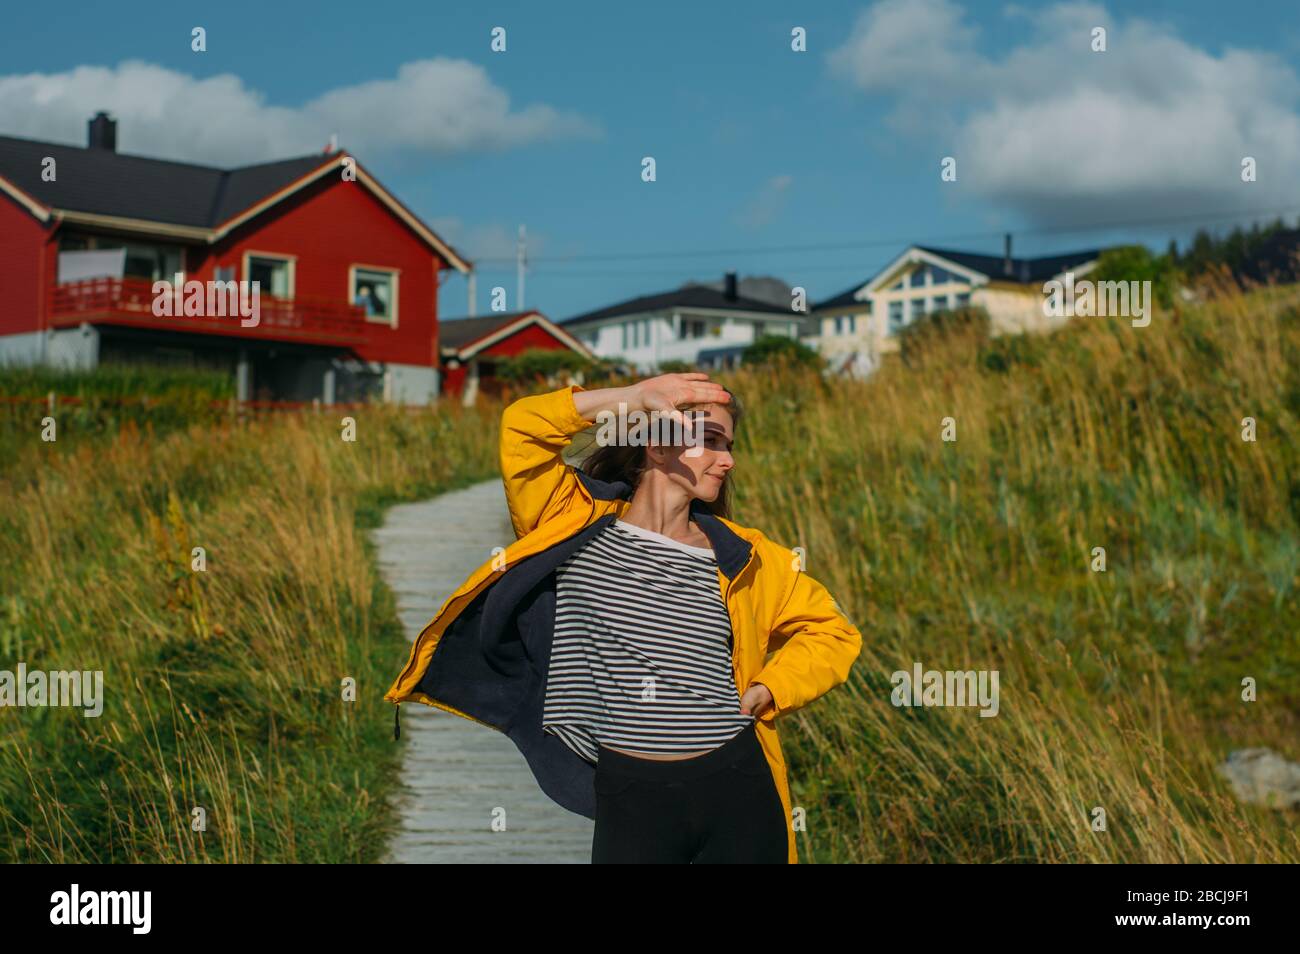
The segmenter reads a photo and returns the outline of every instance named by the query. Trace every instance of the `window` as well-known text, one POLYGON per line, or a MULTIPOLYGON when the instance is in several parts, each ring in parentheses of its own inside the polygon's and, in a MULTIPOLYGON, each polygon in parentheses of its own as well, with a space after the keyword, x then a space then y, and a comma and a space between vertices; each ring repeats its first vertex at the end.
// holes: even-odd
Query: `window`
POLYGON ((956 295, 956 303, 958 308, 969 306, 971 297, 970 292, 961 292, 956 295))
POLYGON ((949 298, 946 294, 941 296, 936 296, 932 302, 932 310, 938 311, 943 310, 947 310, 949 307, 949 298))
POLYGON ((904 306, 902 301, 891 301, 889 304, 889 329, 890 333, 895 333, 901 329, 903 325, 904 311, 904 306))
POLYGON ((847 316, 848 324, 848 334, 854 334, 856 330, 856 314, 851 314, 847 316))
POLYGON ((628 330, 629 326, 627 322, 623 322, 621 325, 621 348, 625 350, 628 348, 628 338, 629 340, 628 330))
POLYGON ((350 281, 350 301, 364 307, 367 319, 396 327, 398 304, 398 270, 374 267, 352 266, 350 281))
MULTIPOLYGON (((134 277, 157 281, 163 279, 171 280, 175 274, 181 271, 181 258, 179 249, 125 244, 126 253, 123 271, 126 278, 134 277)), ((105 248, 102 242, 98 247, 105 248)))
POLYGON ((911 300, 910 318, 910 322, 914 322, 924 315, 925 311, 925 300, 922 296, 911 300))
POLYGON ((700 319, 683 319, 681 325, 681 337, 684 339, 692 339, 705 337, 706 329, 706 324, 704 320, 700 319))
POLYGON ((60 237, 59 250, 64 251, 95 250, 106 251, 125 249, 123 268, 124 277, 151 280, 174 280, 176 274, 184 272, 182 251, 178 246, 137 244, 106 237, 69 235, 60 237))
POLYGON ((949 272, 942 268, 934 266, 930 266, 933 284, 943 284, 953 281, 955 277, 949 272))
POLYGON ((909 284, 911 288, 923 287, 925 283, 925 266, 920 266, 911 272, 909 284))
POLYGON ((836 316, 834 319, 834 335, 840 335, 843 333, 843 324, 844 316, 836 316))
POLYGON ((269 295, 281 298, 292 298, 294 293, 294 259, 290 257, 279 257, 255 253, 245 253, 244 264, 245 280, 259 283, 259 294, 269 295))

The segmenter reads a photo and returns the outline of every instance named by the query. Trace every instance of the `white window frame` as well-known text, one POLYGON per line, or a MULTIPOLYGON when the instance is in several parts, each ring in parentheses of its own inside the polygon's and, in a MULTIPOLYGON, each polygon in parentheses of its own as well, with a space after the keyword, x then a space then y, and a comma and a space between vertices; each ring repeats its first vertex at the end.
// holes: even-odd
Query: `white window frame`
POLYGON ((907 322, 907 307, 904 299, 896 299, 889 302, 887 319, 888 323, 888 328, 891 333, 896 333, 906 326, 907 322), (895 307, 897 307, 897 318, 895 318, 894 313, 895 307))
MULTIPOLYGON (((255 258, 264 260, 284 262, 287 266, 288 278, 288 290, 285 300, 293 300, 296 296, 296 268, 297 256, 284 253, 250 250, 243 251, 241 266, 241 272, 246 282, 251 282, 251 260, 255 258)), ((259 288, 259 294, 271 295, 270 291, 259 288)))
POLYGON ((353 263, 349 266, 348 275, 348 304, 355 304, 356 281, 357 271, 364 271, 384 273, 391 275, 392 303, 392 314, 388 318, 377 316, 366 315, 366 321, 373 323, 388 326, 394 329, 398 328, 400 298, 399 291, 400 269, 387 266, 381 266, 362 263, 353 263))

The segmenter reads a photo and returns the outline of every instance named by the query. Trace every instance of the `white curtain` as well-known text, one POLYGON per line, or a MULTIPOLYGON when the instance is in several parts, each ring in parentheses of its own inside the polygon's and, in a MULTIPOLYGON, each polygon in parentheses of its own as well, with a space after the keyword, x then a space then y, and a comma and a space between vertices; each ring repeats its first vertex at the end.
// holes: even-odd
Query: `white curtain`
POLYGON ((123 278, 126 253, 125 247, 120 249, 65 251, 60 252, 58 258, 58 280, 60 284, 94 278, 123 278))

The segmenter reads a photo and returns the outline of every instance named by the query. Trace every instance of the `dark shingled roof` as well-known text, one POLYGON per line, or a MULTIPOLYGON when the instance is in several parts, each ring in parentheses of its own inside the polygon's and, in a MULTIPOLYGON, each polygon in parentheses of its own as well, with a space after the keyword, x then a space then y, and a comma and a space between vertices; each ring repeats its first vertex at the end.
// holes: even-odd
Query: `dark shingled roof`
MULTIPOLYGON (((914 247, 986 275, 991 279, 1024 283, 1037 283, 1050 278, 1071 267, 1096 259, 1101 253, 1100 249, 1083 250, 1036 258, 1011 258, 1012 275, 1004 273, 1004 257, 999 255, 988 255, 924 246, 914 247)), ((863 281, 818 303, 813 310, 856 305, 865 306, 865 302, 855 300, 853 296, 867 281, 863 281)))
POLYGON ((1013 257, 1011 261, 1012 275, 1004 274, 1004 256, 978 254, 921 246, 916 246, 921 250, 947 259, 955 263, 987 275, 991 278, 1026 283, 1033 283, 1045 280, 1073 266, 1096 259, 1101 254, 1099 249, 1084 250, 1030 259, 1013 257))
POLYGON ((867 307, 867 302, 855 299, 853 295, 867 282, 860 282, 841 292, 812 306, 814 311, 826 308, 849 306, 856 306, 867 307))
POLYGON ((703 286, 691 286, 667 292, 632 299, 600 309, 564 319, 560 324, 567 325, 630 314, 649 312, 675 307, 700 308, 780 314, 793 317, 794 313, 789 308, 750 298, 738 297, 729 300, 723 291, 703 286))
POLYGON ((0 176, 40 203, 58 209, 202 228, 213 228, 321 166, 332 157, 320 154, 227 170, 192 164, 128 155, 101 148, 84 148, 0 135, 0 176), (48 183, 41 178, 43 158, 52 157, 56 162, 56 180, 48 183))
POLYGON ((502 313, 470 318, 452 319, 439 319, 439 343, 441 348, 453 348, 458 350, 527 315, 536 314, 534 310, 524 312, 502 313))

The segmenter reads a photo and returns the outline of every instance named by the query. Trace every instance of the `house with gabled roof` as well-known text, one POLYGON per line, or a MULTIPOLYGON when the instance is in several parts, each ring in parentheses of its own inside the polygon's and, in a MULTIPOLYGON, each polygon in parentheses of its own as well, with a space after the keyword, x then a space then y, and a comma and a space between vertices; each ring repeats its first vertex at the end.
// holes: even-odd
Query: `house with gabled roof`
POLYGON ((101 112, 90 121, 86 148, 0 135, 0 363, 39 363, 86 368, 108 361, 164 361, 226 368, 236 377, 241 398, 348 400, 376 391, 403 403, 425 403, 439 396, 438 287, 445 271, 470 272, 473 266, 379 183, 352 154, 332 149, 316 154, 230 170, 118 153, 115 121, 101 112), (257 282, 262 299, 257 323, 214 314, 157 314, 157 282, 257 282))
POLYGON ((443 321, 440 327, 440 348, 443 371, 443 394, 459 399, 464 405, 473 405, 479 394, 500 395, 504 383, 496 375, 499 360, 533 349, 548 350, 568 350, 588 361, 595 357, 583 342, 534 310, 443 321))
POLYGON ((641 373, 653 373, 663 361, 683 361, 702 369, 736 366, 744 349, 762 335, 769 334, 798 338, 805 318, 788 306, 739 294, 736 272, 726 272, 721 289, 692 283, 677 289, 634 298, 565 319, 560 324, 600 357, 623 360, 641 373))
POLYGON ((1012 257, 1010 235, 1000 256, 917 245, 910 246, 868 279, 815 304, 811 310, 818 333, 806 342, 830 360, 833 368, 857 369, 849 373, 868 373, 878 364, 880 355, 898 350, 898 333, 928 313, 977 305, 988 311, 993 335, 1050 330, 1061 322, 1045 316, 1043 284, 1071 272, 1081 278, 1095 267, 1102 250, 1090 249, 1033 258, 1012 257))

